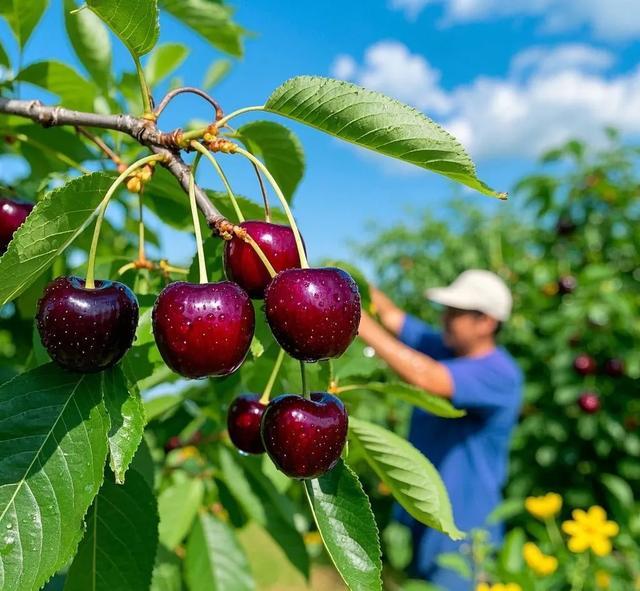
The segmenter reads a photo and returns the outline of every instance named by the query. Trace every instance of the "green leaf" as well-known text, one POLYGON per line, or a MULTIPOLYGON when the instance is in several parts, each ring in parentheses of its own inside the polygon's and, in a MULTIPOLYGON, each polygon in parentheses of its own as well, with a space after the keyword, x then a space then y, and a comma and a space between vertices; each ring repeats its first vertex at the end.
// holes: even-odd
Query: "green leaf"
POLYGON ((457 529, 454 522, 450 502, 444 485, 438 473, 431 463, 409 442, 395 434, 379 426, 351 417, 349 418, 349 426, 351 441, 361 450, 364 457, 383 482, 390 488, 394 497, 405 510, 421 523, 445 533, 455 540, 463 538, 464 534, 457 529))
POLYGON ((252 591, 255 587, 246 558, 242 549, 236 538, 232 528, 217 518, 207 513, 200 513, 188 540, 185 564, 185 575, 190 591, 252 591))
POLYGON ((110 465, 118 484, 122 484, 125 478, 125 474, 141 442, 145 424, 145 420, 143 404, 137 389, 128 389, 125 377, 120 368, 116 367, 102 373, 104 386, 104 401, 111 420, 109 435, 110 465))
POLYGON ((182 562, 175 553, 169 551, 161 545, 159 545, 152 577, 151 591, 183 591, 181 570, 182 562))
POLYGON ((243 29, 232 20, 232 10, 220 2, 213 2, 209 0, 159 0, 159 7, 168 12, 198 33, 214 47, 233 56, 240 57, 243 53, 242 39, 245 33, 243 29))
POLYGON ((161 493, 158 499, 158 507, 160 516, 159 537, 163 545, 172 550, 182 541, 189 531, 202 501, 204 492, 203 482, 199 479, 190 479, 168 487, 161 493))
POLYGON ((188 48, 182 44, 178 43, 166 43, 156 47, 150 55, 145 67, 145 76, 148 84, 152 87, 156 85, 167 77, 183 63, 189 53, 188 48))
POLYGON ((380 549, 378 531, 368 498, 365 494, 357 477, 350 468, 340 461, 336 467, 318 479, 306 480, 304 485, 313 515, 326 549, 341 576, 351 591, 369 591, 382 590, 380 549))
POLYGON ((9 24, 22 50, 24 48, 33 31, 44 14, 48 5, 48 0, 4 0, 0 6, 0 15, 4 16, 9 24))
POLYGON ((54 61, 42 61, 31 64, 18 73, 16 79, 33 84, 58 96, 62 106, 72 109, 87 111, 94 111, 94 101, 97 95, 97 90, 95 86, 68 65, 54 61))
POLYGON ((488 195, 503 197, 483 183, 477 178, 474 164, 460 143, 447 132, 419 111, 384 95, 346 82, 321 77, 301 76, 289 80, 275 90, 265 104, 265 109, 303 123, 354 144, 426 169, 436 172, 488 195))
POLYGON ((114 179, 113 175, 104 173, 96 173, 71 180, 62 187, 49 192, 35 207, 23 225, 16 231, 7 251, 0 259, 0 306, 20 295, 42 273, 53 263, 90 223, 101 200, 114 179))
POLYGON ((105 89, 109 87, 111 79, 112 49, 108 31, 100 19, 91 10, 79 10, 72 13, 77 8, 75 0, 64 0, 64 13, 66 30, 73 49, 83 65, 100 88, 105 89))
POLYGON ((5 69, 10 69, 11 67, 10 61, 8 56, 1 42, 0 43, 0 66, 7 68, 5 69))
POLYGON ((158 541, 158 516, 155 497, 142 475, 132 470, 124 485, 117 484, 107 477, 86 517, 87 530, 67 575, 64 591, 125 591, 149 589, 158 541))
POLYGON ((456 553, 442 553, 437 558, 437 563, 443 570, 451 570, 458 574, 461 577, 465 579, 471 579, 472 577, 471 568, 466 559, 463 555, 456 553))
POLYGON ((209 90, 218 84, 227 76, 231 69, 233 63, 229 60, 224 58, 220 58, 211 63, 203 79, 202 86, 205 90, 209 90))
POLYGON ((288 201, 291 201, 294 191, 304 175, 305 164, 303 148, 297 136, 289 129, 277 123, 269 121, 254 121, 239 128, 234 136, 240 139, 250 152, 263 160, 283 192, 288 201))
POLYGON ((360 390, 364 390, 388 395, 392 398, 399 399, 439 417, 450 418, 456 418, 464 416, 466 412, 455 408, 449 401, 443 398, 429 393, 419 388, 400 382, 369 382, 371 383, 347 385, 339 387, 340 394, 345 394, 351 391, 360 390))
POLYGON ((147 53, 155 46, 159 33, 159 25, 157 5, 157 0, 129 0, 125 2, 115 2, 111 0, 87 0, 88 7, 107 24, 112 31, 116 34, 129 50, 136 60, 147 53))
POLYGON ((108 417, 101 398, 101 380, 99 375, 76 374, 64 371, 52 363, 22 374, 0 387, 0 504, 0 588, 27 591, 38 589, 72 557, 83 534, 83 517, 102 483, 107 450, 108 417))

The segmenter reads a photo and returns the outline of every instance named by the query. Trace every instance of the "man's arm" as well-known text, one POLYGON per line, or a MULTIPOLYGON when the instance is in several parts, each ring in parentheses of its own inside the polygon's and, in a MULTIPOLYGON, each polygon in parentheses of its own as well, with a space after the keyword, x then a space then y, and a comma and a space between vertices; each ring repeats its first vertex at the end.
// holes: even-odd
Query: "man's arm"
POLYGON ((370 291, 373 304, 382 324, 391 332, 397 336, 401 331, 406 317, 406 313, 393 303, 392 300, 381 291, 370 285, 370 291))
POLYGON ((358 335, 369 345, 374 348, 377 354, 405 381, 426 391, 447 398, 452 398, 454 389, 452 377, 447 367, 434 359, 405 345, 389 334, 367 314, 363 312, 358 335))

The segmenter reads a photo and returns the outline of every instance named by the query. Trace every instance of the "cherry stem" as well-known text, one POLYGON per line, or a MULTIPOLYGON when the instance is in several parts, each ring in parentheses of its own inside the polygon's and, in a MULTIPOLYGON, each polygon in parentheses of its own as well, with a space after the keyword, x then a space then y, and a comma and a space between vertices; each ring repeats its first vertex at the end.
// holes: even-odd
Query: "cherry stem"
POLYGON ((262 196, 264 205, 265 217, 265 221, 270 224, 271 221, 271 215, 269 202, 265 187, 259 170, 257 166, 252 161, 252 164, 258 180, 262 196))
POLYGON ((304 361, 300 361, 301 376, 302 386, 302 394, 305 399, 310 399, 306 374, 306 366, 304 361))
POLYGON ((100 232, 103 219, 109 202, 118 187, 134 172, 139 168, 150 162, 164 160, 164 155, 153 154, 142 158, 135 162, 119 175, 109 188, 98 208, 98 214, 89 253, 85 286, 87 289, 95 289, 95 261, 100 232))
POLYGON ((260 403, 266 405, 269 401, 271 393, 278 373, 281 367, 284 357, 284 351, 281 347, 272 370, 271 374, 260 399, 260 403))
POLYGON ((241 239, 248 243, 254 250, 265 266, 271 277, 273 278, 277 273, 264 252, 259 245, 248 233, 244 232, 241 239))
POLYGON ((216 122, 216 126, 218 129, 223 127, 232 119, 239 115, 249 112, 256 111, 260 111, 264 110, 264 105, 259 105, 257 106, 252 106, 239 109, 225 116, 216 122))
POLYGON ((208 281, 201 229, 198 216, 198 211, 195 194, 195 174, 202 154, 197 154, 192 165, 189 180, 189 195, 195 235, 197 252, 199 264, 199 280, 201 284, 206 284, 208 281))
POLYGON ((241 154, 255 164, 264 175, 273 188, 285 212, 294 235, 301 265, 302 268, 308 268, 309 266, 299 230, 287 201, 277 183, 265 165, 251 153, 236 145, 235 152, 241 154))
POLYGON ((141 261, 146 260, 145 253, 145 230, 143 218, 143 186, 139 193, 138 205, 139 213, 139 237, 138 260, 141 261))
POLYGON ((201 154, 205 156, 212 164, 220 177, 226 189, 234 209, 238 218, 239 222, 246 221, 244 217, 229 183, 227 177, 217 161, 209 151, 199 142, 194 140, 190 142, 190 145, 201 154))

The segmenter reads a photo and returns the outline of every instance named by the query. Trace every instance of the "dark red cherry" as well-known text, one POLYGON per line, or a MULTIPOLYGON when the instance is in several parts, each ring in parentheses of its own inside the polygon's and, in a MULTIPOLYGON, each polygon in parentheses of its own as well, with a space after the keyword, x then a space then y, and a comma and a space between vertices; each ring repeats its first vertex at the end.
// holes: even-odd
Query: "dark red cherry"
POLYGON ((576 225, 574 221, 570 217, 566 216, 562 216, 557 220, 556 227, 556 231, 558 235, 563 236, 568 236, 572 234, 576 229, 576 225))
POLYGON ((599 411, 601 405, 599 396, 595 393, 591 392, 585 392, 580 395, 578 402, 579 406, 582 410, 582 411, 588 414, 593 414, 599 411))
MULTIPOLYGON (((235 235, 233 238, 225 243, 224 256, 224 265, 227 278, 239 284, 253 299, 262 299, 264 295, 264 290, 272 279, 264 264, 250 245, 235 235)), ((259 221, 245 221, 240 224, 261 248, 276 272, 291 268, 300 267, 300 260, 293 232, 289 226, 282 225, 259 221)))
POLYGON ((335 268, 306 268, 281 271, 270 283, 265 292, 265 313, 271 329, 277 341, 288 354, 297 359, 310 362, 331 358, 338 357, 346 350, 356 336, 361 314, 360 297, 356 283, 346 271, 335 268))
POLYGON ((222 376, 230 374, 241 365, 248 351, 254 333, 255 319, 253 306, 246 292, 236 284, 229 281, 215 283, 195 284, 184 282, 174 282, 165 287, 156 300, 152 315, 152 325, 157 346, 166 364, 174 371, 188 378, 200 378, 208 376, 222 376))
POLYGON ((610 358, 606 360, 603 368, 605 373, 606 374, 611 377, 620 377, 624 375, 625 371, 624 363, 622 359, 616 358, 610 358))
POLYGON ((573 365, 575 371, 581 375, 585 376, 595 374, 597 367, 596 362, 592 356, 586 354, 582 354, 577 356, 574 360, 573 365))
POLYGON ((164 446, 165 453, 169 453, 169 452, 179 448, 182 446, 182 442, 179 436, 171 436, 167 441, 164 446))
POLYGON ((244 394, 236 398, 232 403, 228 411, 227 420, 228 431, 231 440, 238 449, 249 454, 259 454, 265 451, 261 438, 260 431, 261 421, 266 405, 261 403, 258 395, 252 394, 244 394))
POLYGON ((0 198, 0 255, 6 251, 15 231, 20 227, 33 208, 35 204, 3 198, 0 198))
POLYGON ((559 279, 558 284, 558 292, 562 295, 571 294, 575 290, 577 286, 577 282, 574 276, 564 276, 559 279))
POLYGON ((135 294, 125 285, 116 281, 96 280, 94 289, 86 289, 84 280, 77 277, 59 277, 47 286, 38 304, 36 320, 42 343, 53 360, 69 370, 86 373, 101 371, 116 364, 132 345, 138 321, 139 308, 135 294))
POLYGON ((348 426, 348 417, 345 407, 337 397, 323 392, 312 392, 310 400, 297 395, 287 394, 277 397, 270 402, 263 414, 261 431, 263 443, 267 453, 278 469, 292 478, 304 479, 315 478, 325 473, 335 466, 341 454, 346 441, 348 426))

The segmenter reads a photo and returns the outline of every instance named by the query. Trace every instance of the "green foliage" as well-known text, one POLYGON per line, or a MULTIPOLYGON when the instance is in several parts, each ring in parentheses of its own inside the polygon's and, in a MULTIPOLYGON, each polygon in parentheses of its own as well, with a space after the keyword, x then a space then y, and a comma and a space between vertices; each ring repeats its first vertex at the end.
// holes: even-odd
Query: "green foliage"
POLYGON ((48 5, 48 0, 4 0, 0 8, 0 15, 6 19, 19 44, 20 48, 23 49, 46 9, 48 5))
POLYGON ((380 551, 378 532, 369 502, 354 472, 340 461, 335 468, 320 478, 311 480, 305 482, 305 489, 309 499, 315 521, 324 543, 330 556, 348 587, 353 591, 369 591, 382 590, 380 551))
POLYGON ((274 91, 265 104, 267 110, 306 124, 357 145, 439 173, 488 195, 499 196, 477 178, 474 165, 462 146, 452 136, 423 114, 380 93, 368 90, 350 83, 320 77, 300 76, 286 82, 274 91))
POLYGON ((145 67, 145 78, 150 87, 154 87, 175 71, 184 61, 187 57, 189 53, 187 47, 179 43, 166 43, 157 46, 150 55, 145 67))

